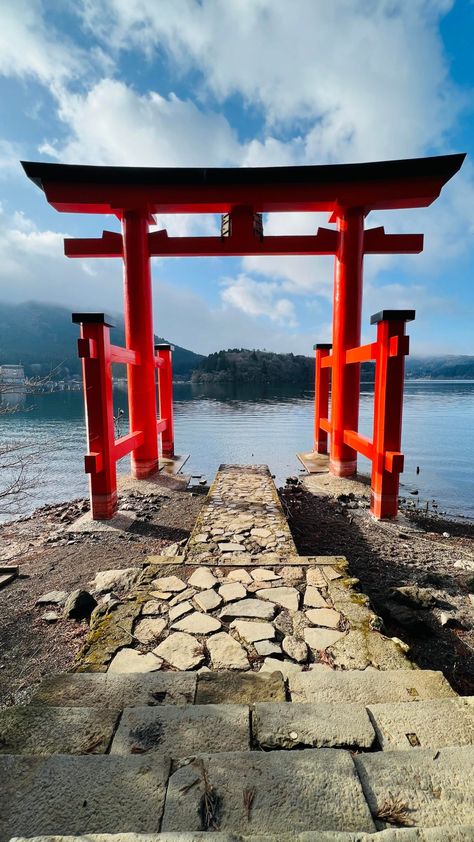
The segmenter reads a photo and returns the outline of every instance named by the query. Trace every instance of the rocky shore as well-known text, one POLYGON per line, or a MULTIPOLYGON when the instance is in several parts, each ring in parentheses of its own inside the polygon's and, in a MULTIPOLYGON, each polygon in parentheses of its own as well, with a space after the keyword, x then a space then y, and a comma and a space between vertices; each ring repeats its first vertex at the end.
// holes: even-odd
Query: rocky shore
MULTIPOLYGON (((91 531, 85 525, 88 503, 83 500, 41 508, 30 517, 0 527, 1 564, 18 570, 18 575, 0 590, 0 703, 7 704, 26 698, 30 688, 46 674, 70 669, 88 634, 91 614, 94 623, 112 599, 124 605, 149 556, 178 555, 194 529, 193 545, 187 546, 195 564, 211 563, 215 554, 225 555, 229 551, 241 556, 240 567, 246 567, 245 556, 258 550, 264 555, 290 556, 296 549, 300 556, 347 556, 352 576, 360 579, 360 589, 369 596, 374 610, 382 619, 385 633, 410 647, 410 655, 419 667, 442 670, 459 693, 474 693, 474 532, 472 524, 451 522, 410 509, 394 524, 376 524, 368 513, 368 488, 362 482, 342 484, 325 475, 291 479, 279 495, 292 532, 292 540, 278 522, 278 500, 266 500, 270 517, 276 519, 269 536, 266 527, 250 522, 251 513, 235 512, 236 523, 230 534, 219 511, 219 491, 212 511, 206 506, 207 523, 201 513, 207 487, 189 488, 184 478, 159 486, 123 489, 121 496, 121 522, 113 529, 102 526, 91 531), (103 571, 122 571, 114 576, 103 571)), ((227 590, 239 587, 247 592, 242 599, 255 599, 258 591, 299 586, 285 569, 284 581, 260 581, 248 573, 244 582, 238 576, 218 575, 211 588, 195 588, 200 599, 209 590, 220 605, 197 610, 209 612, 208 622, 225 609, 227 590)), ((277 631, 264 641, 249 641, 246 657, 277 657, 298 664, 303 656, 303 644, 286 628, 281 632, 277 631), (291 652, 282 648, 282 634, 291 652)), ((169 598, 176 633, 185 635, 193 614, 178 607, 184 602, 176 593, 169 598)), ((230 618, 251 635, 249 618, 230 618)), ((139 634, 148 634, 151 619, 160 621, 160 616, 151 617, 139 634)), ((273 617, 275 603, 264 600, 273 617)), ((324 608, 305 605, 314 612, 324 608)))

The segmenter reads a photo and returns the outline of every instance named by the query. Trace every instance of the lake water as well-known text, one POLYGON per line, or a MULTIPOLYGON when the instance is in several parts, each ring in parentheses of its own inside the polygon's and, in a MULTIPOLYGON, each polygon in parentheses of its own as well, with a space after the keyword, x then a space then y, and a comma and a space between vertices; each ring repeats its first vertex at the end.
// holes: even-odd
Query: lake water
MULTIPOLYGON (((174 387, 176 452, 192 454, 184 470, 211 480, 220 463, 267 463, 275 476, 277 484, 284 484, 286 477, 298 473, 300 466, 295 452, 312 450, 313 396, 310 392, 292 388, 208 386, 181 384, 174 387)), ((419 500, 436 500, 441 510, 474 518, 474 381, 407 381, 405 390, 403 449, 405 456, 405 471, 401 479, 406 490, 419 489, 419 500)), ((47 502, 58 502, 87 494, 87 479, 83 471, 85 440, 82 394, 65 392, 26 397, 26 411, 0 416, 0 443, 19 441, 32 444, 37 453, 36 465, 41 471, 41 482, 30 492, 26 507, 28 511, 47 502)), ((360 432, 372 437, 373 385, 363 383, 361 391, 360 432)), ((126 432, 126 395, 116 390, 114 403, 125 411, 121 435, 126 432)), ((360 456, 360 470, 368 471, 369 463, 360 456)), ((127 472, 128 462, 127 457, 120 463, 119 470, 127 472)))

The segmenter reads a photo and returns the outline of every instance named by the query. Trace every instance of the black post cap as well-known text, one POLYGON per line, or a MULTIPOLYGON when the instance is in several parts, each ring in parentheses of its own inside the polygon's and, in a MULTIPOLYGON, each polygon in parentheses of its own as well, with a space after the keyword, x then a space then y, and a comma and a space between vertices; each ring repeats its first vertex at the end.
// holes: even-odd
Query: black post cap
POLYGON ((332 348, 332 344, 324 343, 316 343, 318 344, 313 345, 313 350, 331 350, 332 348))
POLYGON ((103 324, 112 328, 116 326, 115 322, 113 321, 111 317, 104 313, 92 312, 86 313, 72 313, 72 322, 78 324, 103 324))
POLYGON ((154 347, 155 351, 164 350, 168 350, 172 351, 174 350, 174 346, 168 343, 159 343, 154 345, 154 347))
POLYGON ((383 310, 371 316, 370 323, 372 324, 376 324, 383 321, 411 321, 415 319, 416 310, 383 310))

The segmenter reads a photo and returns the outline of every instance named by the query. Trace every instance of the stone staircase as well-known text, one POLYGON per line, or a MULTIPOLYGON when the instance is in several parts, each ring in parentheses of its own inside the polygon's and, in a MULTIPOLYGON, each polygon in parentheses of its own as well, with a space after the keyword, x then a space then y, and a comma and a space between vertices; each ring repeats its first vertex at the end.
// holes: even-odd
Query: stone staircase
POLYGON ((474 840, 473 794, 474 732, 473 699, 458 698, 440 673, 416 670, 335 671, 322 667, 290 675, 286 683, 281 673, 157 672, 146 674, 70 674, 48 677, 36 690, 29 705, 7 708, 0 713, 0 840, 13 837, 76 836, 103 834, 145 834, 159 842, 189 842, 208 837, 217 840, 361 840, 375 837, 384 840, 474 840))
POLYGON ((220 471, 183 557, 150 559, 128 599, 104 606, 93 622, 90 637, 76 665, 78 672, 48 677, 34 691, 29 704, 0 710, 0 840, 86 838, 96 842, 277 842, 361 842, 378 838, 384 842, 455 842, 474 839, 474 699, 457 696, 441 673, 414 668, 400 642, 382 636, 365 597, 355 592, 344 559, 298 558, 267 470, 234 468, 220 471), (186 628, 175 630, 174 623, 188 617, 186 628), (251 626, 262 625, 261 636, 251 626), (182 667, 190 659, 195 669, 182 667))

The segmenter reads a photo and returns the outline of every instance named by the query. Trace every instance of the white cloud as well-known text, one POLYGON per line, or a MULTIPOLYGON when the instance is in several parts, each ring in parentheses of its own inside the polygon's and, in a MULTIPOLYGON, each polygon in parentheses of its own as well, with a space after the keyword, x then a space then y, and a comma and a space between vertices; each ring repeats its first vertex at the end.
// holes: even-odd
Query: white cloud
POLYGON ((50 21, 46 24, 44 4, 39 0, 17 0, 13 3, 7 1, 0 4, 0 75, 11 77, 32 77, 56 90, 68 80, 83 78, 93 65, 102 66, 107 63, 103 54, 97 50, 84 51, 63 34, 59 34, 50 21))
POLYGON ((100 81, 85 94, 65 94, 60 97, 59 117, 66 125, 70 133, 67 142, 44 145, 42 150, 66 163, 85 163, 89 164, 159 166, 164 167, 222 165, 233 163, 239 158, 240 150, 235 134, 225 117, 213 111, 202 111, 190 100, 183 101, 172 93, 166 98, 153 91, 141 95, 122 82, 107 78, 100 81))
POLYGON ((221 297, 224 302, 251 316, 265 316, 271 320, 290 327, 296 327, 297 323, 295 315, 294 305, 288 298, 280 297, 281 289, 277 283, 259 282, 241 273, 236 279, 223 279, 225 287, 221 293, 221 297))
MULTIPOLYGON (((108 0, 98 5, 90 0, 84 4, 86 18, 92 30, 117 50, 134 48, 148 55, 166 51, 177 74, 196 69, 201 73, 201 96, 211 95, 222 103, 232 94, 240 94, 245 102, 260 107, 269 126, 292 122, 292 135, 299 124, 305 137, 303 157, 308 161, 351 160, 408 156, 420 153, 429 146, 440 148, 464 101, 451 82, 437 27, 441 16, 453 6, 450 0, 341 0, 320 4, 311 0, 210 0, 163 0, 159 4, 151 0, 108 0)), ((290 142, 290 147, 303 145, 299 139, 290 142)))

